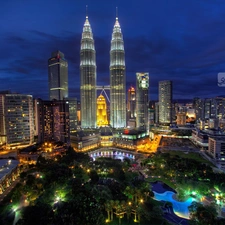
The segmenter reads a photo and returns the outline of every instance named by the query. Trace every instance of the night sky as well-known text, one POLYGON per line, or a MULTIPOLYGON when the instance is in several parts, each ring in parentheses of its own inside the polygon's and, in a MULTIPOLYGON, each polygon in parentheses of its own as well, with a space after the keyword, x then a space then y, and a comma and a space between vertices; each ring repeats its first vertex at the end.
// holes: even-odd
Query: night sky
POLYGON ((118 7, 118 15, 124 39, 126 63, 127 89, 131 85, 135 86, 135 72, 149 72, 150 78, 150 86, 149 99, 158 99, 158 80, 173 80, 173 98, 192 98, 197 96, 203 98, 225 95, 225 87, 218 87, 217 73, 225 71, 225 0, 88 0, 41 0, 37 1, 29 0, 10 0, 1 2, 0 16, 0 35, 1 39, 0 50, 0 90, 9 90, 23 94, 31 94, 36 98, 48 99, 48 68, 47 63, 52 51, 59 50, 64 53, 69 65, 69 97, 75 97, 80 98, 80 77, 79 73, 80 51, 80 44, 82 29, 85 21, 86 5, 88 5, 88 14, 94 37, 95 43, 97 63, 97 85, 109 85, 109 56, 111 36, 116 16, 116 7, 118 7))

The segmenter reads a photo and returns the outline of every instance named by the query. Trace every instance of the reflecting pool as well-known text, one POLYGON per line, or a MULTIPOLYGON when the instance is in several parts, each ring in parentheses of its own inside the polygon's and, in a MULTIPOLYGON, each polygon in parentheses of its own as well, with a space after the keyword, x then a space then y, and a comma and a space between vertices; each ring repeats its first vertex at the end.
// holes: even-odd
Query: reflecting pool
POLYGON ((184 218, 189 219, 189 212, 188 208, 195 199, 191 197, 189 198, 184 202, 180 202, 174 199, 173 196, 175 193, 171 191, 167 191, 163 193, 158 193, 155 191, 153 191, 155 196, 154 197, 156 200, 161 201, 161 200, 171 202, 173 206, 174 213, 178 216, 184 218))

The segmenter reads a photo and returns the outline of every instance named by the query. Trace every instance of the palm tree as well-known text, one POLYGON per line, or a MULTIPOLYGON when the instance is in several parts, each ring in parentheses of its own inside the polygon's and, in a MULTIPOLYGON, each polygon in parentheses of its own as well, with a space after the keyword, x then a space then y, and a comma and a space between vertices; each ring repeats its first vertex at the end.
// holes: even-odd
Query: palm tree
POLYGON ((115 201, 111 200, 109 201, 110 211, 111 216, 110 217, 111 221, 113 221, 113 212, 114 202, 115 201))
POLYGON ((138 207, 136 203, 134 203, 134 206, 132 210, 134 215, 134 222, 138 222, 137 217, 137 207, 138 207))
POLYGON ((127 219, 129 222, 130 218, 132 212, 133 202, 132 201, 128 201, 125 207, 125 210, 127 215, 127 219))
POLYGON ((124 216, 125 212, 125 206, 126 204, 123 200, 122 202, 116 201, 117 202, 116 211, 115 213, 119 219, 119 225, 121 224, 121 220, 124 216))
POLYGON ((110 214, 110 213, 112 209, 110 202, 106 202, 105 205, 105 210, 107 211, 107 215, 108 219, 107 217, 107 222, 110 222, 111 221, 110 214))

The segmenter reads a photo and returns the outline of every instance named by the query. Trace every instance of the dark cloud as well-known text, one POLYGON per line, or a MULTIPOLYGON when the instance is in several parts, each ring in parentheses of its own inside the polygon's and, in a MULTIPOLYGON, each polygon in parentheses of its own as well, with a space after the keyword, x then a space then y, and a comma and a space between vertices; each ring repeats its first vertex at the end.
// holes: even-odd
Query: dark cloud
POLYGON ((6 37, 4 41, 8 43, 9 44, 18 45, 19 44, 20 45, 25 43, 26 41, 24 38, 16 36, 12 36, 10 35, 6 37))
MULTIPOLYGON (((172 80, 174 97, 191 98, 198 96, 203 98, 216 96, 224 94, 224 88, 217 87, 217 73, 225 71, 225 13, 225 6, 222 1, 199 1, 191 0, 187 2, 171 0, 169 4, 167 0, 153 1, 144 0, 142 5, 138 0, 131 0, 128 8, 126 1, 109 1, 104 5, 102 0, 97 3, 89 0, 89 20, 91 24, 94 36, 96 52, 97 70, 97 85, 109 85, 109 77, 110 43, 113 26, 115 22, 115 6, 119 5, 119 19, 124 37, 127 83, 127 90, 131 85, 135 86, 135 72, 149 72, 150 78, 150 99, 158 99, 158 81, 163 80, 172 80)), ((14 6, 4 3, 4 23, 0 32, 3 43, 0 47, 0 90, 9 89, 16 92, 27 93, 44 98, 48 98, 48 72, 47 61, 53 51, 59 50, 64 53, 69 65, 69 92, 71 97, 80 97, 80 77, 79 73, 80 53, 80 44, 82 29, 85 19, 85 4, 80 1, 69 0, 67 5, 53 4, 51 12, 47 9, 48 3, 40 3, 37 10, 43 9, 40 17, 34 7, 29 2, 23 7, 18 1, 14 6), (17 15, 10 14, 15 9, 21 9, 17 15)))

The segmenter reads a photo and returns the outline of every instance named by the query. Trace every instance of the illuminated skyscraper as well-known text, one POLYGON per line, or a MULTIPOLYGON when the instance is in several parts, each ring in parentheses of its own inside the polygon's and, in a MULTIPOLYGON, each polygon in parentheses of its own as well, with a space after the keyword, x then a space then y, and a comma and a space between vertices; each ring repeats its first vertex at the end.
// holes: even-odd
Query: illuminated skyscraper
POLYGON ((116 17, 116 21, 113 30, 111 42, 110 57, 110 122, 111 126, 115 128, 124 127, 126 126, 126 90, 125 63, 125 55, 123 38, 120 26, 118 19, 118 17, 116 17))
POLYGON ((34 140, 34 129, 33 102, 33 98, 31 95, 15 94, 9 93, 0 93, 0 143, 4 143, 8 146, 29 145, 33 144, 34 140))
POLYGON ((107 106, 105 97, 103 95, 99 95, 98 99, 97 100, 97 126, 101 127, 102 126, 106 126, 108 125, 107 112, 107 106))
POLYGON ((137 112, 136 119, 136 126, 137 128, 141 128, 147 130, 148 130, 149 126, 148 121, 148 115, 149 101, 148 97, 149 87, 149 74, 147 73, 136 73, 136 114, 137 112))
POLYGON ((97 97, 96 88, 96 55, 93 36, 91 27, 88 18, 88 16, 86 16, 86 20, 84 24, 81 42, 80 57, 80 86, 81 108, 81 127, 84 128, 92 127, 96 127, 96 101, 97 97))
POLYGON ((128 119, 132 119, 135 118, 136 114, 136 110, 135 112, 136 106, 136 93, 135 88, 131 86, 128 90, 127 103, 128 119))
POLYGON ((69 102, 66 100, 59 100, 47 101, 40 99, 36 99, 35 102, 35 120, 36 134, 38 137, 38 142, 51 141, 51 140, 60 141, 67 143, 69 142, 70 138, 70 128, 69 107, 69 102))
POLYGON ((54 99, 59 100, 63 100, 63 98, 67 98, 68 96, 68 64, 65 58, 63 53, 59 51, 57 51, 52 53, 52 57, 48 60, 48 72, 49 92, 49 100, 53 100, 54 99))
POLYGON ((166 80, 164 81, 160 81, 159 84, 159 123, 164 124, 170 124, 172 120, 172 81, 166 80))
POLYGON ((72 134, 76 132, 78 123, 77 118, 77 99, 75 98, 65 98, 67 104, 68 102, 69 106, 69 117, 70 129, 70 133, 72 134))

